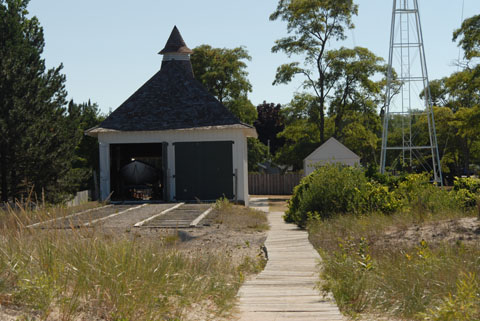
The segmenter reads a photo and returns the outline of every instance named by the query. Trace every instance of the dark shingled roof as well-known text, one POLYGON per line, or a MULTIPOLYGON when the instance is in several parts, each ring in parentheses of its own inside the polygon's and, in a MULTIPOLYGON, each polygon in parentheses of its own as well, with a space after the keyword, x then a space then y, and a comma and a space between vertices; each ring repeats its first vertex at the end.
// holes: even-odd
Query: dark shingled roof
POLYGON ((168 61, 163 63, 160 71, 158 72, 112 113, 96 128, 125 131, 149 131, 192 128, 214 126, 239 125, 245 128, 251 128, 251 126, 242 124, 236 117, 187 72, 184 65, 185 61, 168 61))
MULTIPOLYGON (((182 129, 205 128, 217 126, 236 128, 255 129, 251 126, 242 123, 231 112, 203 87, 201 83, 194 79, 190 60, 168 60, 163 62, 160 70, 102 122, 99 126, 90 129, 85 132, 89 135, 96 135, 96 133, 113 130, 124 131, 152 131, 182 129)), ((164 50, 169 52, 175 48, 187 48, 177 28, 175 26, 164 50)))
POLYGON ((158 53, 160 54, 171 53, 186 53, 190 54, 194 52, 193 51, 187 47, 179 31, 175 25, 166 44, 164 48, 158 53))

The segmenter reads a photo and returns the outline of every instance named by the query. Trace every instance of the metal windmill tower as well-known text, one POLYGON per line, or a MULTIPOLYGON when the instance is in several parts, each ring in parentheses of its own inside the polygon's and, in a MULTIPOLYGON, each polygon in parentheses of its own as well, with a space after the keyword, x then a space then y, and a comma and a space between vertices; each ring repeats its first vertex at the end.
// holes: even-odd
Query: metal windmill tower
POLYGON ((437 184, 442 185, 442 175, 437 143, 435 125, 427 69, 420 18, 417 0, 393 0, 393 5, 391 29, 389 59, 385 108, 382 112, 383 116, 383 123, 382 144, 380 166, 381 174, 389 170, 402 169, 408 169, 412 171, 426 171, 433 172, 433 179, 437 184))

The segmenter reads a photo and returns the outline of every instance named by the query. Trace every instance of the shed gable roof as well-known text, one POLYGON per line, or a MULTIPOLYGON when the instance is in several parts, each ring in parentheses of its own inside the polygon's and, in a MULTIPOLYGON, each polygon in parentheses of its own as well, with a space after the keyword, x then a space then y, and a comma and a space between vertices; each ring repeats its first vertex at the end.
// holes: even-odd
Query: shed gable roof
POLYGON ((325 142, 325 143, 320 146, 304 159, 313 161, 318 160, 337 159, 335 160, 348 159, 360 159, 360 157, 345 146, 333 137, 332 137, 325 142))

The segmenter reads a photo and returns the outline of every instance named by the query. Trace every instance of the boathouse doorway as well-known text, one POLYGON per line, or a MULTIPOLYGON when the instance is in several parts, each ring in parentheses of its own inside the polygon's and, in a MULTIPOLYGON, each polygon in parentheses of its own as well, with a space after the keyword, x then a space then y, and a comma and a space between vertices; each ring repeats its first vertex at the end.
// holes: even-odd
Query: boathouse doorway
POLYGON ((165 172, 167 167, 167 143, 137 143, 133 144, 110 144, 110 158, 111 198, 112 201, 161 201, 166 199, 167 185, 165 172))

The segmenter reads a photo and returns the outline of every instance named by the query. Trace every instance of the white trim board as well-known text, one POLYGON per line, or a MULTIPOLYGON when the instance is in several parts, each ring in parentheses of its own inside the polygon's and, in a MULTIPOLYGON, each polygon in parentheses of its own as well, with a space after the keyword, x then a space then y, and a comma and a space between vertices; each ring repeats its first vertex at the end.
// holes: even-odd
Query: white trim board
POLYGON ((142 207, 149 205, 147 204, 141 204, 143 205, 136 206, 117 213, 114 213, 105 217, 100 218, 86 223, 82 225, 86 227, 94 224, 101 221, 123 214, 132 210, 138 209, 142 207))
POLYGON ((208 215, 213 209, 213 207, 208 208, 206 211, 201 214, 190 223, 190 227, 196 227, 200 221, 208 215))
POLYGON ((140 227, 144 225, 146 223, 152 220, 157 217, 165 214, 185 204, 184 202, 180 203, 159 213, 148 218, 135 224, 134 227, 140 227))
POLYGON ((74 213, 67 216, 57 217, 49 220, 36 223, 26 226, 29 228, 45 224, 51 222, 61 219, 65 219, 69 218, 83 214, 91 212, 95 210, 102 209, 113 206, 113 205, 109 204, 111 205, 107 205, 100 207, 98 207, 83 211, 78 213, 74 213))

